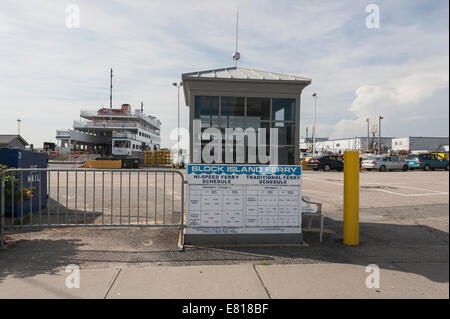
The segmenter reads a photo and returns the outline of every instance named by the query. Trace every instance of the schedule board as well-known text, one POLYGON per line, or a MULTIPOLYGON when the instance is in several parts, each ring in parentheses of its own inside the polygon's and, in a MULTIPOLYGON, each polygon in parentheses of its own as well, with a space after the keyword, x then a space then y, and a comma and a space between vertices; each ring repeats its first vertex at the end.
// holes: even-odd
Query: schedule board
POLYGON ((302 194, 301 183, 301 166, 282 165, 276 166, 256 165, 189 164, 187 168, 188 196, 186 222, 186 234, 241 234, 274 233, 301 233, 301 198, 302 194))

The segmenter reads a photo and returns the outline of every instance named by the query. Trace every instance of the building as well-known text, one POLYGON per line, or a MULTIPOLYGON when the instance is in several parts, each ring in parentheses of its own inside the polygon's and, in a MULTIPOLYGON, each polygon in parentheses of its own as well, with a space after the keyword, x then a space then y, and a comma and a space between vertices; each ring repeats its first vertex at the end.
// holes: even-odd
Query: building
POLYGON ((141 154, 146 150, 160 149, 161 140, 160 137, 160 128, 161 124, 160 120, 153 116, 145 114, 142 107, 132 112, 132 107, 128 104, 123 104, 120 109, 112 108, 101 108, 97 110, 81 110, 80 116, 84 120, 75 120, 73 124, 73 130, 57 130, 56 135, 60 151, 84 151, 100 153, 106 156, 133 156, 141 154))
MULTIPOLYGON (((312 153, 313 138, 311 137, 307 137, 309 138, 300 138, 300 146, 301 152, 307 152, 311 151, 312 153)), ((316 144, 320 142, 327 141, 328 139, 329 138, 321 137, 317 137, 315 138, 316 144)))
MULTIPOLYGON (((342 153, 347 150, 357 150, 361 152, 364 152, 372 150, 376 151, 378 148, 378 137, 355 137, 351 138, 331 139, 316 142, 316 150, 320 153, 342 153)), ((392 147, 392 137, 380 137, 381 149, 384 154, 389 151, 392 147)))
POLYGON ((47 151, 47 152, 51 151, 55 151, 56 149, 56 144, 52 142, 44 142, 43 145, 43 150, 47 151))
POLYGON ((429 151, 445 151, 445 149, 448 149, 449 141, 449 137, 414 137, 408 136, 410 137, 404 137, 394 138, 392 141, 392 150, 400 152, 429 151))
MULTIPOLYGON (((226 128, 241 128, 245 130, 249 128, 266 128, 278 128, 278 141, 276 148, 279 164, 298 164, 300 157, 299 143, 300 121, 300 98, 302 90, 311 83, 311 79, 293 75, 288 75, 237 67, 226 68, 182 74, 185 102, 190 109, 189 125, 190 135, 190 163, 204 162, 201 153, 208 141, 201 140, 201 144, 193 142, 200 140, 198 136, 194 136, 194 121, 199 120, 202 132, 209 128, 218 128, 224 134, 226 128)), ((245 158, 244 163, 252 163, 248 155, 247 145, 243 154, 245 158)), ((271 140, 266 129, 266 141, 271 140)), ((234 157, 232 163, 242 163, 234 157)), ((274 142, 268 148, 275 149, 274 142)), ((236 154, 236 150, 233 145, 233 153, 236 154)), ((226 162, 222 155, 222 163, 226 162)), ((224 143, 222 139, 222 146, 224 151, 224 143)))
POLYGON ((0 148, 20 149, 24 151, 25 147, 29 145, 20 135, 0 135, 0 148))

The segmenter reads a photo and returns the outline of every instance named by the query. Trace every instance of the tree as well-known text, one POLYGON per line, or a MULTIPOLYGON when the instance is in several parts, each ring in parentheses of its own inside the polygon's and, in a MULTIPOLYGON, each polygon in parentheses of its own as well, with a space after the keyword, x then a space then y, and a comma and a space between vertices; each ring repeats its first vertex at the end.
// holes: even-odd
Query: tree
POLYGON ((378 127, 375 123, 370 129, 370 135, 372 135, 372 138, 370 144, 370 151, 372 151, 376 149, 375 147, 376 142, 376 138, 378 131, 378 127))

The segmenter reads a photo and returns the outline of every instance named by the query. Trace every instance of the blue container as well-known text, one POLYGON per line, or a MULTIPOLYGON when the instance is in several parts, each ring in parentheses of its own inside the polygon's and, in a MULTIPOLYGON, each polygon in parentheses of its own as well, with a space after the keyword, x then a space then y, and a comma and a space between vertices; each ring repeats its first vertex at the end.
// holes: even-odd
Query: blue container
MULTIPOLYGON (((41 209, 47 208, 47 176, 46 172, 34 171, 36 172, 23 172, 22 177, 19 172, 15 177, 22 180, 22 186, 28 188, 32 187, 36 188, 31 201, 23 201, 23 215, 29 214, 32 208, 32 212, 39 210, 39 202, 41 205, 41 209), (39 193, 41 197, 39 201, 39 193)), ((0 148, 0 164, 6 165, 9 168, 47 168, 47 154, 15 149, 0 148)), ((14 217, 20 217, 22 210, 20 199, 19 202, 14 205, 14 217)), ((11 217, 12 207, 5 207, 5 214, 11 217)))

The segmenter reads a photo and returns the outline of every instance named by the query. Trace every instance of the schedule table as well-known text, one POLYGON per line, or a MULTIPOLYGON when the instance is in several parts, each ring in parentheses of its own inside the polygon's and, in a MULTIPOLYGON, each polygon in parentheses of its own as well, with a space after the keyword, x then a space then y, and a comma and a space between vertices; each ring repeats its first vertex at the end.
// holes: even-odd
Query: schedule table
POLYGON ((188 164, 187 173, 186 235, 199 236, 205 242, 210 242, 204 236, 212 235, 213 241, 221 242, 225 239, 229 242, 236 242, 239 235, 244 241, 252 240, 251 236, 257 235, 252 239, 256 242, 262 242, 279 234, 284 234, 280 238, 279 243, 288 237, 290 241, 300 240, 301 230, 301 199, 302 195, 301 166, 295 165, 264 165, 210 164, 188 164))
POLYGON ((199 227, 298 227, 300 222, 299 211, 301 192, 300 186, 277 186, 255 185, 234 185, 226 186, 204 185, 191 185, 189 188, 188 203, 189 216, 188 221, 188 226, 199 227))

